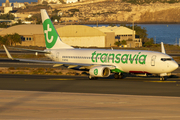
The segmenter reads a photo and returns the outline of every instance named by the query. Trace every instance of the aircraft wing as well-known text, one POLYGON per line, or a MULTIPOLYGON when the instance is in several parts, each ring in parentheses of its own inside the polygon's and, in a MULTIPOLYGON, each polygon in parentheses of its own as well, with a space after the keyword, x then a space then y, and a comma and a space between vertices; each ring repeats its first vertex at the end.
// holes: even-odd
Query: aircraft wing
POLYGON ((93 64, 88 64, 74 63, 75 62, 71 63, 63 62, 49 61, 34 60, 27 59, 23 59, 13 58, 5 46, 3 45, 4 48, 7 55, 9 59, 16 60, 24 62, 40 63, 54 64, 53 67, 66 66, 69 68, 79 67, 79 69, 89 69, 95 66, 105 66, 109 68, 110 69, 115 69, 116 67, 112 65, 103 65, 97 64, 99 65, 93 64))
POLYGON ((18 60, 24 62, 40 63, 54 64, 53 67, 65 66, 69 68, 79 67, 79 69, 89 69, 95 66, 105 66, 109 68, 110 69, 115 69, 116 67, 112 65, 101 65, 97 64, 99 65, 93 64, 88 64, 74 63, 75 62, 71 63, 63 62, 49 61, 34 60, 26 59, 17 59, 13 58, 12 60, 18 60))
MULTIPOLYGON (((21 48, 9 47, 10 48, 21 50, 30 51, 34 52, 43 53, 50 54, 50 52, 45 51, 41 50, 37 50, 27 49, 21 48)), ((3 47, 5 47, 4 44, 3 47)))

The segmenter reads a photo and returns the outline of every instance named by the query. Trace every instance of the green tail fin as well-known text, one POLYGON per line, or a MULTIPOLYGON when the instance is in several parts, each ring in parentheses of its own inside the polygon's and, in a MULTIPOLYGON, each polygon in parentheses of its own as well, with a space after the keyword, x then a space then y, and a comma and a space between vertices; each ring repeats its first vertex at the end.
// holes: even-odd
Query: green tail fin
POLYGON ((44 34, 45 38, 46 48, 51 49, 71 49, 74 48, 70 46, 64 43, 63 43, 58 34, 48 15, 45 9, 42 9, 41 12, 42 21, 43 25, 44 34))

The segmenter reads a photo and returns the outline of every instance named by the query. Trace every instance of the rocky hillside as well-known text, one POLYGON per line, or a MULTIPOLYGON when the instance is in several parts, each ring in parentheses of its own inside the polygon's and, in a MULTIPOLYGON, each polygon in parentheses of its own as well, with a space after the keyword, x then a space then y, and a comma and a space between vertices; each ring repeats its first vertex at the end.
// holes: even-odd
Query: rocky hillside
POLYGON ((61 16, 61 20, 64 21, 71 21, 94 22, 98 21, 104 23, 121 23, 123 22, 128 23, 132 23, 133 19, 135 23, 180 23, 180 3, 178 3, 178 0, 166 0, 161 0, 161 4, 158 0, 138 0, 140 1, 134 0, 87 0, 83 2, 79 2, 71 4, 55 4, 43 5, 27 5, 25 9, 17 9, 18 14, 19 13, 28 14, 40 14, 40 9, 47 9, 48 13, 48 14, 57 15, 58 12, 61 16), (162 3, 163 1, 166 3, 162 3), (170 3, 166 2, 171 2, 171 5, 170 3))
POLYGON ((167 9, 159 10, 152 12, 146 11, 145 13, 141 14, 140 19, 136 22, 142 22, 157 23, 180 23, 180 7, 176 7, 167 9))
POLYGON ((95 2, 88 3, 86 4, 85 2, 81 3, 68 5, 64 5, 52 6, 53 9, 57 9, 61 11, 63 13, 62 20, 71 20, 92 21, 97 21, 97 20, 101 22, 132 22, 134 18, 134 22, 141 23, 157 23, 155 22, 161 23, 165 23, 163 22, 170 23, 180 23, 180 17, 179 13, 180 9, 180 3, 175 3, 171 4, 167 3, 161 3, 155 2, 157 3, 152 3, 146 4, 148 3, 140 4, 133 4, 125 2, 123 2, 120 0, 114 0, 109 1, 95 2), (72 9, 76 9, 76 11, 72 13, 72 9))

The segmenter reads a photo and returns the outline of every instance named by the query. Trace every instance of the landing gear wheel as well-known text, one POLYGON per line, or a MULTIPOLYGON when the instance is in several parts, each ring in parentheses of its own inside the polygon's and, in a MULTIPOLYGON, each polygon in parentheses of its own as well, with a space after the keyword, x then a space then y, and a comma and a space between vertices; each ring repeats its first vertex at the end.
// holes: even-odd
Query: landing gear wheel
POLYGON ((89 80, 97 80, 98 78, 97 77, 93 77, 89 75, 89 77, 88 75, 89 80))
POLYGON ((123 74, 120 74, 119 77, 119 79, 123 79, 124 75, 123 77, 123 74))
POLYGON ((118 79, 119 77, 119 73, 115 73, 114 76, 115 79, 118 79))
POLYGON ((160 81, 165 81, 167 78, 163 76, 161 76, 160 79, 160 81))
POLYGON ((115 79, 123 79, 123 77, 124 77, 122 73, 115 73, 114 76, 115 79))
POLYGON ((160 81, 164 81, 164 77, 160 77, 160 81))

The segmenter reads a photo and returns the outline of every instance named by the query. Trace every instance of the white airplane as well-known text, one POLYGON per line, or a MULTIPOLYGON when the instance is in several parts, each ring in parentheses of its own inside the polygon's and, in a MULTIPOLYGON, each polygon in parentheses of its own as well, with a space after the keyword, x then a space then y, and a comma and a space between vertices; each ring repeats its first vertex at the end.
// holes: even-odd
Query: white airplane
POLYGON ((159 74, 160 76, 160 80, 165 80, 166 76, 168 76, 171 72, 175 70, 179 67, 177 63, 173 60, 173 58, 166 54, 165 51, 163 43, 161 43, 161 48, 162 52, 158 52, 141 50, 114 50, 108 49, 110 50, 102 49, 77 49, 70 46, 62 42, 62 41, 52 23, 46 11, 45 9, 41 10, 41 14, 44 32, 46 47, 47 48, 43 51, 35 50, 37 52, 41 52, 45 53, 46 56, 53 60, 54 61, 42 61, 34 60, 20 59, 16 59, 12 58, 12 57, 4 45, 4 48, 8 57, 13 60, 16 60, 30 62, 53 63, 54 67, 63 66, 61 65, 68 66, 68 68, 73 68, 77 67, 80 69, 89 70, 89 79, 95 79, 98 77, 107 77, 111 74, 109 73, 114 73, 114 78, 119 79, 123 78, 123 73, 135 73, 140 74, 138 73, 149 74, 159 74))

